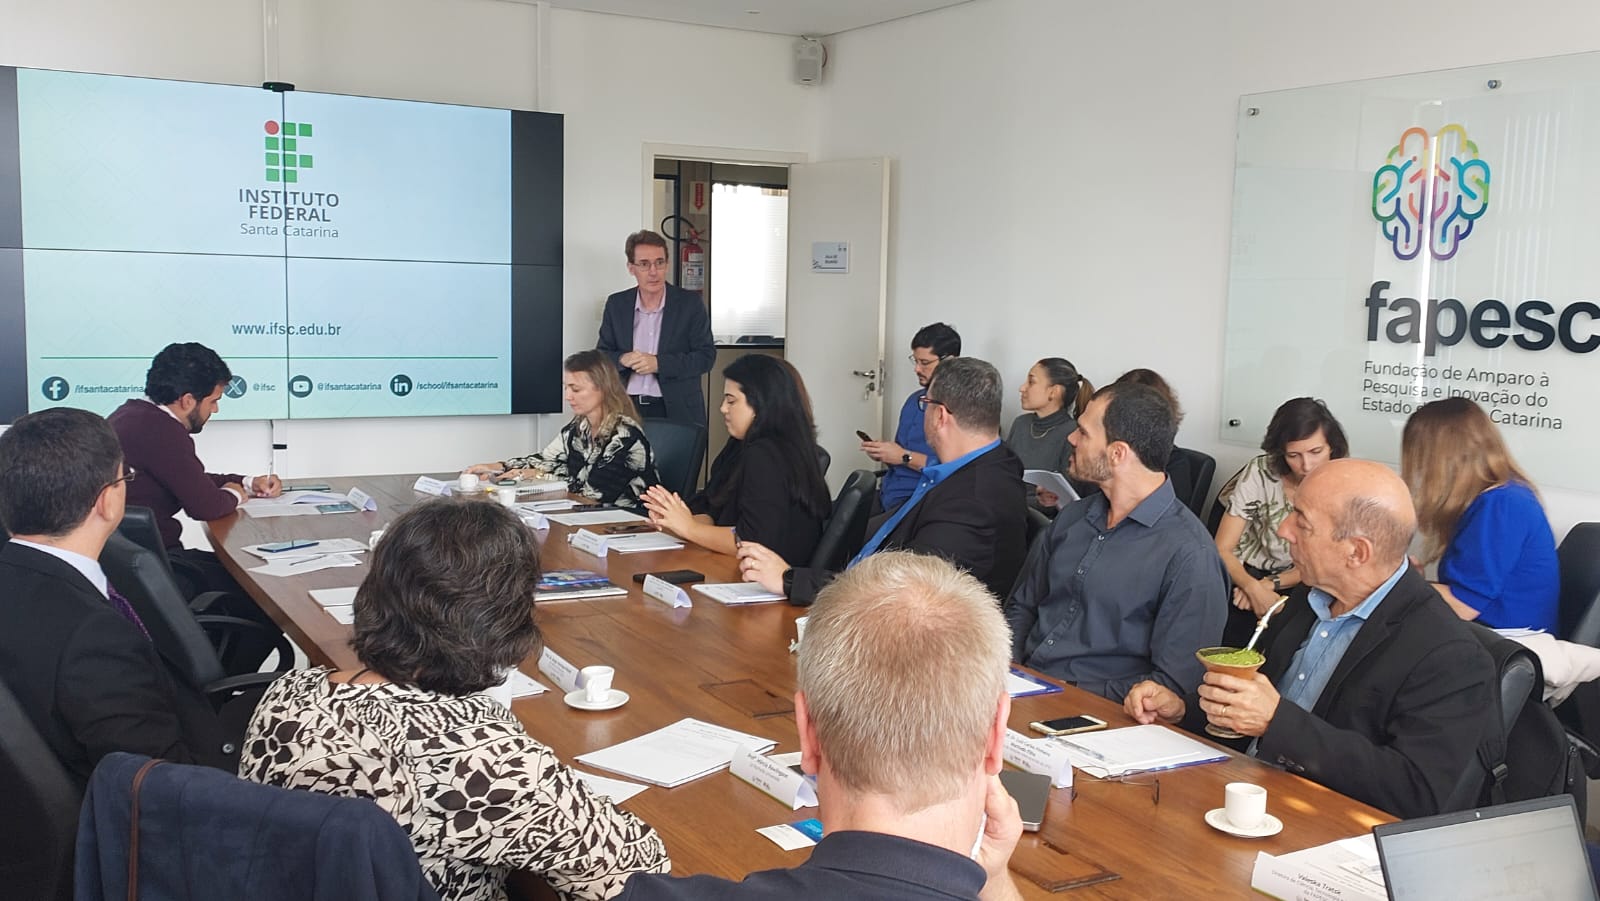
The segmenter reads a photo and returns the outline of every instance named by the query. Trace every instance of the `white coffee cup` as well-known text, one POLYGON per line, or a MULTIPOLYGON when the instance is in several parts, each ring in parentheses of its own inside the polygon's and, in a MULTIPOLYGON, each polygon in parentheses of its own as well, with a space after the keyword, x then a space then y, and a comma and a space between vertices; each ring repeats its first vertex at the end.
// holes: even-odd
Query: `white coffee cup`
POLYGON ((469 472, 462 472, 458 478, 458 488, 462 491, 471 491, 477 488, 480 480, 477 474, 469 472))
POLYGON ((1266 816, 1267 791, 1262 787, 1251 783, 1241 782, 1233 782, 1225 785, 1225 802, 1224 806, 1226 819, 1234 826, 1241 829, 1253 829, 1259 826, 1266 816))
POLYGON ((383 536, 385 530, 381 529, 370 532, 368 546, 369 550, 375 549, 380 540, 383 536))
POLYGON ((609 699, 614 675, 614 668, 610 666, 597 665, 584 667, 580 672, 586 701, 592 704, 602 703, 609 699))
POLYGON ((495 489, 495 499, 501 505, 508 508, 515 506, 517 498, 517 488, 510 486, 500 487, 495 489))
POLYGON ((803 643, 804 633, 808 624, 809 616, 803 616, 798 618, 794 621, 797 632, 796 645, 803 643))

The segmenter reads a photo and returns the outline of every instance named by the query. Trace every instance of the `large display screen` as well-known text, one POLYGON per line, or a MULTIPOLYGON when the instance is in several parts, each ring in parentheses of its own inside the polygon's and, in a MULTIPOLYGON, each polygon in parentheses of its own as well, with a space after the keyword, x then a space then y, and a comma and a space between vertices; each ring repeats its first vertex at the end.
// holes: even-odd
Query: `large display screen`
POLYGON ((60 404, 108 413, 128 397, 141 395, 150 358, 169 342, 198 341, 218 351, 234 373, 219 419, 380 417, 557 412, 560 404, 561 315, 562 119, 552 114, 42 70, 0 68, 0 420, 60 404))

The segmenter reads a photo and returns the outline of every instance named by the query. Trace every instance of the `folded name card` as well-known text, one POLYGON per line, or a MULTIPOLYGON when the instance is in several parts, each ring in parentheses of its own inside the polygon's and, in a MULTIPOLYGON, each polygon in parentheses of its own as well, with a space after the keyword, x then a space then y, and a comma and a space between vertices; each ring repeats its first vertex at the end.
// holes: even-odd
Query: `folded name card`
POLYGON ((570 544, 574 548, 597 557, 604 557, 607 553, 607 539, 585 528, 581 528, 569 537, 570 544))
POLYGON ((815 786, 801 774, 772 758, 762 755, 758 747, 741 747, 731 760, 730 771, 737 777, 793 809, 817 806, 815 786))
POLYGON ((1004 760, 1027 772, 1049 776, 1053 786, 1058 788, 1071 786, 1073 778, 1072 767, 1068 749, 1060 743, 1048 738, 1031 739, 1016 731, 1008 729, 1005 737, 1003 754, 1004 760))
POLYGON ((352 487, 346 497, 350 504, 360 511, 376 511, 378 507, 376 500, 358 488, 352 487))
POLYGON ((542 652, 538 665, 539 670, 557 684, 563 692, 569 693, 581 687, 579 669, 546 646, 542 652))
POLYGON ((453 490, 451 484, 445 481, 426 476, 419 476, 413 486, 414 491, 436 496, 449 496, 453 490))
POLYGON ((525 509, 519 505, 516 511, 522 522, 529 527, 537 531, 544 531, 549 529, 549 521, 546 515, 538 511, 525 509))
POLYGON ((677 585, 666 581, 654 575, 647 575, 643 584, 643 591, 647 596, 664 603, 673 608, 686 607, 692 607, 692 602, 685 591, 677 585))

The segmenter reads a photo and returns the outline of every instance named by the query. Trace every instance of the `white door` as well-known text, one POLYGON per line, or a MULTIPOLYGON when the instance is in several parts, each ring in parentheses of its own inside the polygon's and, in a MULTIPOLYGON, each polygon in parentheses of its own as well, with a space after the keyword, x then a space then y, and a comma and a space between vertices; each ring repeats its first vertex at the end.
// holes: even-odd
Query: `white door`
POLYGON ((853 469, 877 469, 878 465, 861 453, 857 429, 882 439, 885 307, 888 260, 889 164, 888 158, 793 164, 789 170, 789 240, 785 358, 801 372, 814 403, 820 443, 832 457, 827 481, 835 494, 853 469))

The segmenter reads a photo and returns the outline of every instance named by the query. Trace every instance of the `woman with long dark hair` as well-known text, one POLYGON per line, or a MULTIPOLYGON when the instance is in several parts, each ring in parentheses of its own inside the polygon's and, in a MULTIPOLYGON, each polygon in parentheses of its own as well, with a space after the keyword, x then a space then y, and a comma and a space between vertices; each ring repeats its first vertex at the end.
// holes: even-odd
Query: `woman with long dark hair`
POLYGON ((740 540, 756 541, 791 560, 810 560, 832 504, 815 449, 815 436, 794 378, 781 360, 766 355, 747 354, 724 369, 725 388, 721 408, 730 439, 713 462, 706 489, 687 502, 661 485, 647 490, 643 500, 653 522, 664 531, 717 552, 733 555, 740 540))

